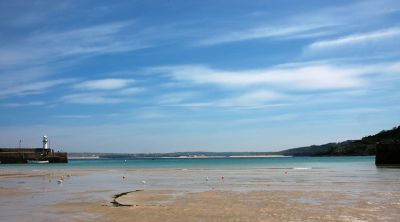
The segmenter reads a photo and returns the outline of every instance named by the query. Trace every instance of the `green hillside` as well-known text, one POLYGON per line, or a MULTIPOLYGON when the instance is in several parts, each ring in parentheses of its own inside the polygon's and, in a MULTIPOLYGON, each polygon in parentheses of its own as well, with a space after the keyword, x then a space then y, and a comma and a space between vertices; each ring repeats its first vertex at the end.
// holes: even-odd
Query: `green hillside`
POLYGON ((376 151, 376 142, 391 141, 400 140, 400 126, 394 128, 390 130, 384 130, 375 135, 372 135, 364 137, 360 140, 356 140, 346 141, 338 143, 331 143, 320 145, 315 145, 285 150, 278 152, 278 153, 283 155, 298 156, 341 156, 346 155, 350 156, 354 155, 375 155, 376 151))

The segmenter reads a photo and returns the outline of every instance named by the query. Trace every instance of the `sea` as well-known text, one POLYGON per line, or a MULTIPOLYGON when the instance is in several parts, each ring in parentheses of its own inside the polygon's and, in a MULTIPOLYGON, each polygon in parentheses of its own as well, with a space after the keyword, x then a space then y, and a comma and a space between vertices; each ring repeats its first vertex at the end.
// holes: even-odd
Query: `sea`
POLYGON ((322 157, 284 157, 237 157, 233 158, 229 157, 203 158, 148 158, 126 159, 72 159, 66 164, 6 164, 0 165, 0 169, 35 170, 46 170, 63 169, 67 170, 72 169, 156 169, 243 169, 284 169, 307 168, 318 169, 322 168, 343 169, 359 169, 363 168, 376 170, 374 162, 375 156, 322 157))
POLYGON ((254 157, 232 158, 158 158, 124 159, 87 159, 71 160, 66 164, 0 164, 0 175, 11 175, 0 179, 0 207, 1 217, 7 221, 39 221, 55 219, 56 215, 49 207, 58 203, 78 200, 83 201, 98 201, 109 204, 114 194, 135 190, 170 190, 176 192, 203 192, 213 190, 241 192, 254 191, 315 191, 340 192, 357 196, 363 193, 380 192, 393 193, 400 192, 400 168, 383 168, 374 166, 375 157, 371 156, 353 157, 254 157), (61 177, 65 177, 62 182, 57 182, 61 177), (20 174, 26 175, 13 177, 20 174))

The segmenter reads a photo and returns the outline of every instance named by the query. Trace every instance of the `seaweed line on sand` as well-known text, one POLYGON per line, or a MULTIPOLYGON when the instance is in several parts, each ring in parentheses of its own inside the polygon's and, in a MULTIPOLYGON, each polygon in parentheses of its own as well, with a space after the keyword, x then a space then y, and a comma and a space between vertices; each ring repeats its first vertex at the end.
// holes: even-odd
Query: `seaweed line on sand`
POLYGON ((122 196, 126 195, 130 193, 142 191, 144 190, 133 190, 135 191, 130 191, 117 194, 113 196, 113 201, 109 202, 112 204, 114 204, 112 205, 116 207, 125 206, 132 206, 134 205, 127 204, 123 204, 119 203, 117 199, 122 196))

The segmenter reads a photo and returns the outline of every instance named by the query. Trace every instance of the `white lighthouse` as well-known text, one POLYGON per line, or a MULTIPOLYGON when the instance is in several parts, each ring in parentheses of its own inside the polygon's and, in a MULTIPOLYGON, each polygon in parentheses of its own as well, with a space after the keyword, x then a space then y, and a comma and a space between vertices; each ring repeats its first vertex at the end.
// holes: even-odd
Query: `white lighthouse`
POLYGON ((49 149, 48 140, 47 136, 45 136, 47 135, 43 136, 43 142, 42 140, 43 144, 43 149, 49 149))

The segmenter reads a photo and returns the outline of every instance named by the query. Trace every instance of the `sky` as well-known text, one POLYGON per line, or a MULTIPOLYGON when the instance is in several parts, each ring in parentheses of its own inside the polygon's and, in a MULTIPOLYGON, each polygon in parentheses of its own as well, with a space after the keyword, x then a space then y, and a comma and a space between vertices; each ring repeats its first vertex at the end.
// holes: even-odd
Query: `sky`
POLYGON ((40 147, 42 136, 48 135, 52 148, 70 152, 108 152, 141 153, 188 151, 273 151, 296 147, 355 139, 400 125, 400 2, 395 0, 357 1, 284 0, 280 1, 265 0, 197 1, 180 0, 116 1, 18 1, 0 1, 0 147, 18 147, 21 139, 21 147, 40 147))

